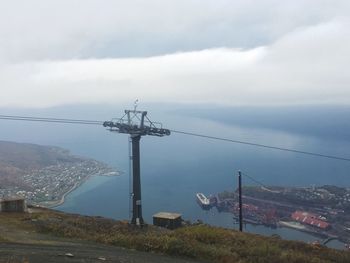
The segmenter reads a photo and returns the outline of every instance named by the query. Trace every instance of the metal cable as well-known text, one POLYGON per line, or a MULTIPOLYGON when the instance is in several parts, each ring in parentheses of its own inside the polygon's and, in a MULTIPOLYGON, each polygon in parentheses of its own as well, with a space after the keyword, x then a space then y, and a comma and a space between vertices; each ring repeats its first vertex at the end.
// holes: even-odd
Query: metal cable
MULTIPOLYGON (((270 149, 307 155, 337 160, 346 161, 350 162, 350 158, 339 156, 324 154, 313 152, 304 151, 300 150, 268 145, 256 143, 225 138, 196 133, 177 130, 169 130, 174 133, 192 136, 221 141, 252 146, 257 147, 270 149)), ((0 120, 28 121, 37 122, 57 123, 70 124, 75 124, 98 125, 102 125, 104 121, 91 120, 75 119, 50 118, 46 117, 46 118, 41 117, 25 116, 4 115, 0 115, 0 120)))
POLYGON ((102 125, 103 121, 90 120, 72 119, 52 118, 24 116, 3 115, 2 115, 0 115, 0 119, 5 120, 12 120, 17 121, 15 120, 22 121, 41 122, 59 123, 72 124, 85 124, 98 125, 102 125))
POLYGON ((262 183, 251 176, 248 175, 248 174, 241 172, 241 174, 245 176, 251 180, 252 181, 265 188, 267 188, 267 186, 262 183))
POLYGON ((181 134, 199 137, 209 139, 218 140, 232 143, 248 145, 258 147, 276 150, 295 153, 320 157, 331 159, 346 161, 350 162, 350 158, 325 154, 318 153, 298 150, 280 147, 261 144, 244 141, 236 140, 231 139, 212 136, 201 134, 176 130, 170 130, 171 132, 181 134))

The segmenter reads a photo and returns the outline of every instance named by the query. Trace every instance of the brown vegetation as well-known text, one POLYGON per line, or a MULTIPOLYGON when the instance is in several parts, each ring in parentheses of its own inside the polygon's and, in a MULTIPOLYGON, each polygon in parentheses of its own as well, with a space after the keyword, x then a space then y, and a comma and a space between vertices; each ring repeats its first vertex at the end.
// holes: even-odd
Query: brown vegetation
POLYGON ((152 226, 147 226, 141 229, 132 227, 126 222, 102 218, 66 214, 49 210, 43 210, 39 213, 34 213, 29 216, 23 216, 21 220, 24 225, 34 228, 36 232, 67 238, 86 240, 144 251, 153 252, 214 262, 258 262, 281 263, 286 262, 290 263, 329 262, 350 262, 350 252, 335 250, 324 247, 316 247, 301 242, 285 241, 278 238, 271 238, 203 225, 188 226, 172 231, 152 226))

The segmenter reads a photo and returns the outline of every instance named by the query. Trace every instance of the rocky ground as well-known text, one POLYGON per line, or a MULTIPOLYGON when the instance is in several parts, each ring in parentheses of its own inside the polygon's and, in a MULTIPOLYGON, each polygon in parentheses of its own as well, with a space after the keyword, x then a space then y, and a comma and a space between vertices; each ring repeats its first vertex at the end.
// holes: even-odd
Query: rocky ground
POLYGON ((97 244, 93 244, 74 242, 75 243, 53 244, 32 244, 10 243, 0 243, 0 263, 15 263, 19 262, 24 263, 31 262, 36 263, 81 262, 104 262, 127 263, 145 263, 149 262, 170 263, 191 263, 196 261, 184 259, 174 258, 166 256, 142 252, 115 247, 97 244))

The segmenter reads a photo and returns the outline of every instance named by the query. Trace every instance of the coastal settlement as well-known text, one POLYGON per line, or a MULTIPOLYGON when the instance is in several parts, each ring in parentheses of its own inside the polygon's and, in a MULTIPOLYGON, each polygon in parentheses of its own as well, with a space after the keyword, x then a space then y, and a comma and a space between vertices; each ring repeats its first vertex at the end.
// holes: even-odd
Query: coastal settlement
MULTIPOLYGON (((61 148, 51 148, 50 151, 57 151, 57 155, 61 155, 64 154, 64 158, 57 158, 54 164, 46 165, 32 168, 28 167, 17 173, 15 182, 6 184, 4 183, 0 186, 0 199, 4 199, 14 197, 24 198, 28 204, 52 207, 62 204, 66 195, 78 187, 92 176, 115 176, 119 175, 119 172, 104 163, 91 159, 79 157, 71 155, 67 152, 63 152, 61 148)), ((6 182, 6 178, 1 178, 3 182, 6 182)))

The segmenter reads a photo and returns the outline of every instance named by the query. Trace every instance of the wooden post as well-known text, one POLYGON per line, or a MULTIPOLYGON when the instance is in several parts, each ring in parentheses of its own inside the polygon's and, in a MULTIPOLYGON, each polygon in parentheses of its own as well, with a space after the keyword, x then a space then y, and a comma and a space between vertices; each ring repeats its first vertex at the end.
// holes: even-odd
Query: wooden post
POLYGON ((239 231, 243 232, 243 222, 242 205, 242 182, 241 171, 238 171, 238 180, 239 196, 239 231))

